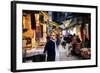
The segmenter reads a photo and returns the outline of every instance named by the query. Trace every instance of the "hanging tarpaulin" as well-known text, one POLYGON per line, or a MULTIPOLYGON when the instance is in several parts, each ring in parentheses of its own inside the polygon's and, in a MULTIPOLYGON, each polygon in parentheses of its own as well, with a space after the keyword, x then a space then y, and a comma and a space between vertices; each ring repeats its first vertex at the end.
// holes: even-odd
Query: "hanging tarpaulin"
POLYGON ((63 24, 59 26, 61 29, 65 29, 65 28, 64 24, 63 24))
POLYGON ((70 20, 63 21, 63 23, 65 26, 66 27, 70 26, 70 24, 72 20, 73 19, 68 19, 70 20))
POLYGON ((50 25, 54 26, 59 27, 60 23, 59 25, 57 22, 52 21, 48 23, 50 24, 48 25, 50 25))

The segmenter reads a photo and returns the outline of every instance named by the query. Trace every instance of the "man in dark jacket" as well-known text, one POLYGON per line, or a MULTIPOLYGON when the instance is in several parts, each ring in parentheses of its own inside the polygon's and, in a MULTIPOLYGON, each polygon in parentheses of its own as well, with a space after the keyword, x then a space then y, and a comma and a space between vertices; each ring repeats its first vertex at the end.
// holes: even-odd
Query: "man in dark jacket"
POLYGON ((55 61, 55 42, 53 42, 50 38, 50 36, 47 36, 47 42, 44 49, 44 53, 47 52, 47 61, 55 61))

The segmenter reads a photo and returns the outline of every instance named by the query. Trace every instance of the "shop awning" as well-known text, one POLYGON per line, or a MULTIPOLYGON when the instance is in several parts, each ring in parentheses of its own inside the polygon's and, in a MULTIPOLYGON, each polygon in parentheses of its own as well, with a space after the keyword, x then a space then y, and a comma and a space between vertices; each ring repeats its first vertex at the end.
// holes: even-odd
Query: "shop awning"
POLYGON ((57 27, 61 26, 60 25, 59 23, 52 21, 48 23, 50 24, 48 25, 53 25, 57 27))

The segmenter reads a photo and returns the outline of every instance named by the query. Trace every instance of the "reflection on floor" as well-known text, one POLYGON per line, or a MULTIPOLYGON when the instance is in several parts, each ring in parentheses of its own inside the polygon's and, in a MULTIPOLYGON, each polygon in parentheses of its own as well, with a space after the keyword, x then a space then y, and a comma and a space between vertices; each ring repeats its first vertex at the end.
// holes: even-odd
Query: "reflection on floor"
MULTIPOLYGON (((67 53, 67 49, 64 49, 64 48, 60 46, 59 49, 57 47, 56 50, 57 48, 56 53, 56 59, 57 57, 56 61, 64 61, 77 60, 82 60, 82 58, 78 56, 71 54, 68 56, 67 53)), ((41 48, 35 49, 35 48, 31 50, 28 50, 26 56, 27 57, 28 57, 36 55, 43 54, 43 50, 45 49, 41 48)), ((32 60, 28 60, 25 62, 32 62, 32 60)))

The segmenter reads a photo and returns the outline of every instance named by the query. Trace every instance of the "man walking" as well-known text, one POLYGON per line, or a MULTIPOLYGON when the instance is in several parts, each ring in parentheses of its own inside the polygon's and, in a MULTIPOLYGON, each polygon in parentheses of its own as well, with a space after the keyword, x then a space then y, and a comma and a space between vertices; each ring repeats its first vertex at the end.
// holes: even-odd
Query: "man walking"
POLYGON ((44 53, 47 52, 47 61, 55 61, 55 42, 53 42, 50 38, 50 36, 47 36, 47 42, 44 49, 44 53))

